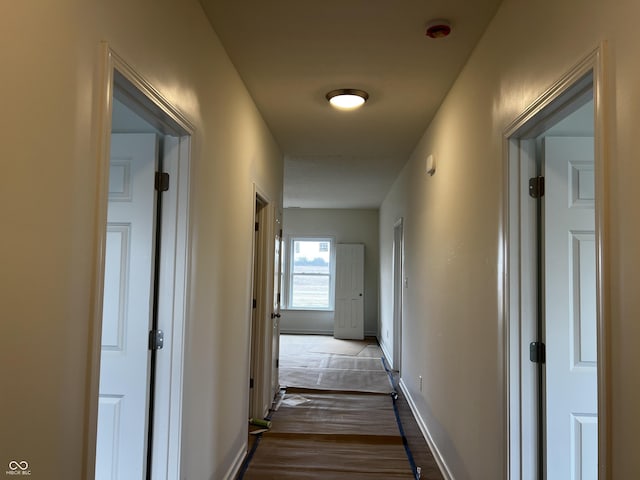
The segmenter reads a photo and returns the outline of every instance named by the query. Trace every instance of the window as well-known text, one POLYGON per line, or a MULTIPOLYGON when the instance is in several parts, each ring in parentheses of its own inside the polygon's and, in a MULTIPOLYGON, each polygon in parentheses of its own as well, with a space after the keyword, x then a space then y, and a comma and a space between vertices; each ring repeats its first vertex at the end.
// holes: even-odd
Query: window
POLYGON ((287 304, 290 309, 311 310, 333 310, 333 280, 334 268, 333 239, 327 238, 312 238, 292 237, 290 243, 289 273, 288 284, 288 300, 287 304))

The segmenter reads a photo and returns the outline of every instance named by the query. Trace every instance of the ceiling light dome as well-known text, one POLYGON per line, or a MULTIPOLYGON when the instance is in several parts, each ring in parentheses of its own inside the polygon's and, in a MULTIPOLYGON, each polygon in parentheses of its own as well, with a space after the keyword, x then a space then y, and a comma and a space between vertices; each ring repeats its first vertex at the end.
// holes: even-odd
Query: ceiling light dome
POLYGON ((336 108, 343 110, 352 110, 358 108, 364 104, 369 97, 368 93, 364 91, 355 89, 337 89, 326 94, 326 97, 330 104, 336 108))

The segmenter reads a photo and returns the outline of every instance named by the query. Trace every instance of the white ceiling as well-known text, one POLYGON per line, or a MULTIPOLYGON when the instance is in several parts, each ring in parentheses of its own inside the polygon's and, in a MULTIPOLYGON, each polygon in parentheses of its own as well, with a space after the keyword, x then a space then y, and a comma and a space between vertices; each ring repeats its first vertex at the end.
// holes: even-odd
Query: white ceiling
POLYGON ((500 0, 269 0, 200 0, 214 28, 285 155, 284 206, 316 208, 377 208, 412 151, 499 5, 500 0), (355 88, 367 91, 371 97, 362 109, 342 113, 330 107, 325 99, 325 93, 338 88, 355 88), (451 23, 454 31, 446 39, 434 40, 425 36, 425 27, 429 20, 446 17, 451 23))

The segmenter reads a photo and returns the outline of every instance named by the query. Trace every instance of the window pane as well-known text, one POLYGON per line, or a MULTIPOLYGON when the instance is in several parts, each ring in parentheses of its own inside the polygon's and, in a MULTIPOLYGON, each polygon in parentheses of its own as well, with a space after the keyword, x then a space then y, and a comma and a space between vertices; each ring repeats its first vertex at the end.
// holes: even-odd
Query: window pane
POLYGON ((294 243, 293 273, 330 274, 330 244, 325 241, 296 240, 294 243))
POLYGON ((294 275, 292 279, 291 306, 295 308, 329 308, 329 276, 309 275, 294 275))

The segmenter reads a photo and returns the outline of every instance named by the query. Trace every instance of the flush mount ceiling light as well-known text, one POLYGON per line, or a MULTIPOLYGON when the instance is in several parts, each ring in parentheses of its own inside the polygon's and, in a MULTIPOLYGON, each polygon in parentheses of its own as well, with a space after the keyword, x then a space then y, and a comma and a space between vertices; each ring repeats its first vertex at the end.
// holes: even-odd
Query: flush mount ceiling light
POLYGON ((326 94, 327 99, 333 107, 343 110, 352 110, 358 108, 364 104, 369 97, 368 93, 364 91, 355 89, 337 89, 326 94))

